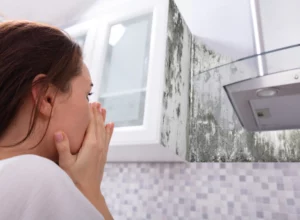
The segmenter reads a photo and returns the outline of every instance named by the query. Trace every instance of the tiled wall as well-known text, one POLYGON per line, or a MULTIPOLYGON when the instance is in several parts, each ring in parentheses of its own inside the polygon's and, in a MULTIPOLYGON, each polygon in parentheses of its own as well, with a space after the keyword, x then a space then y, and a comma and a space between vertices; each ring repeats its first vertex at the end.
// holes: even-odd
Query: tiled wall
POLYGON ((200 220, 204 219, 217 220, 254 220, 258 219, 283 220, 295 220, 300 219, 300 164, 296 163, 195 163, 188 164, 174 163, 111 163, 106 166, 102 190, 115 220, 142 220, 146 219, 161 220, 200 220))

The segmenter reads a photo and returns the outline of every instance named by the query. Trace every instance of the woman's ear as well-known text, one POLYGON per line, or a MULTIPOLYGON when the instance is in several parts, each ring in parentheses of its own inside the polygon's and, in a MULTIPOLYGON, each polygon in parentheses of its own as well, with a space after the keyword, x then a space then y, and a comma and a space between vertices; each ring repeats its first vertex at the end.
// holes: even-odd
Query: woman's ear
POLYGON ((45 74, 38 74, 34 79, 32 84, 32 88, 31 92, 34 104, 37 105, 39 101, 38 111, 44 116, 48 118, 49 117, 51 117, 51 112, 54 105, 54 99, 56 94, 56 90, 53 85, 49 85, 46 91, 44 91, 43 84, 38 83, 38 81, 43 80, 43 78, 47 78, 45 74))

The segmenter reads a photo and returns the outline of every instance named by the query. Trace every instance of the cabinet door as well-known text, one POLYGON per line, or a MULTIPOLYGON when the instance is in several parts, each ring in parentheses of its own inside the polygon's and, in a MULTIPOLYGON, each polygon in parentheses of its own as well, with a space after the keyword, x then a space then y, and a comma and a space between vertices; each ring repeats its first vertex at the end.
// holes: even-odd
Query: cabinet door
POLYGON ((113 145, 150 144, 159 143, 163 86, 165 53, 167 36, 168 1, 155 0, 151 1, 143 0, 133 0, 119 6, 117 5, 107 10, 103 9, 95 27, 97 32, 94 36, 94 48, 92 58, 92 64, 90 70, 94 86, 93 90, 94 94, 91 98, 92 101, 99 101, 107 110, 107 121, 111 121, 115 123, 116 127, 111 143, 113 145))
POLYGON ((92 63, 92 53, 94 46, 95 41, 94 41, 96 33, 97 33, 95 29, 94 30, 95 24, 98 21, 94 19, 94 20, 87 21, 77 24, 65 29, 65 32, 75 41, 79 44, 82 49, 84 62, 85 62, 89 69, 91 67, 92 63))

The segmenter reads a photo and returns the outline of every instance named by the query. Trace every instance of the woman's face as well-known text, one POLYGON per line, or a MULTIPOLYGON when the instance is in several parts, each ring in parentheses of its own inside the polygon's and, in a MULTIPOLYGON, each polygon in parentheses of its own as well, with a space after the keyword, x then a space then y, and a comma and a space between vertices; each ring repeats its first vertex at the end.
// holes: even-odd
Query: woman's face
POLYGON ((52 135, 59 130, 64 132, 67 134, 70 144, 71 151, 73 154, 78 152, 80 148, 87 128, 90 120, 89 105, 88 95, 91 91, 92 84, 90 74, 85 64, 84 64, 82 69, 82 73, 78 76, 73 79, 72 78, 70 92, 66 94, 61 94, 57 95, 53 109, 53 113, 50 122, 48 130, 52 135))

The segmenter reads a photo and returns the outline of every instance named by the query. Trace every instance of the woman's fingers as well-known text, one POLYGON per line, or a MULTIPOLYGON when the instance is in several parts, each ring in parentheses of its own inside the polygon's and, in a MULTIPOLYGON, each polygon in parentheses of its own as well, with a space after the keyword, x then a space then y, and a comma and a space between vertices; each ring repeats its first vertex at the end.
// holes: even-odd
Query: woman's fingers
POLYGON ((96 129, 96 136, 98 140, 98 136, 100 135, 98 135, 100 131, 100 126, 99 128, 101 117, 101 105, 99 103, 95 103, 96 109, 94 109, 94 115, 95 119, 94 121, 96 129))
POLYGON ((110 123, 106 125, 105 128, 106 137, 105 148, 105 162, 107 159, 108 150, 110 142, 113 132, 114 128, 114 124, 112 123, 110 123))
POLYGON ((103 145, 105 144, 106 138, 104 125, 103 116, 103 112, 99 103, 97 103, 97 111, 95 114, 96 121, 95 119, 96 127, 96 131, 97 141, 99 142, 99 146, 101 147, 105 147, 103 145), (103 146, 100 146, 101 145, 103 146))
POLYGON ((63 167, 63 168, 67 167, 66 168, 72 165, 73 165, 76 160, 76 156, 71 154, 68 137, 64 133, 60 131, 61 132, 56 132, 54 136, 55 141, 55 145, 58 153, 59 159, 59 166, 63 167))
POLYGON ((93 103, 92 106, 93 106, 92 111, 93 109, 93 113, 94 119, 93 120, 95 128, 95 136, 97 140, 98 138, 99 128, 98 123, 99 125, 99 115, 101 107, 100 103, 93 103))
POLYGON ((108 149, 110 142, 113 132, 114 128, 114 123, 111 123, 107 124, 105 128, 107 137, 106 138, 106 145, 108 149))
POLYGON ((105 125, 106 117, 106 109, 104 108, 102 108, 102 111, 103 121, 105 125))
POLYGON ((91 122, 87 131, 87 138, 92 136, 88 134, 92 131, 94 131, 96 140, 96 142, 99 148, 104 148, 107 154, 107 152, 108 146, 110 142, 112 135, 114 127, 114 124, 112 123, 105 125, 106 114, 106 110, 103 108, 101 108, 101 104, 99 103, 92 103, 92 111, 91 116, 92 114, 91 122))

